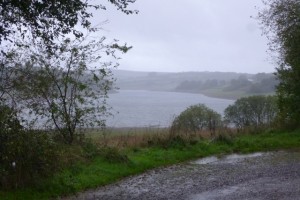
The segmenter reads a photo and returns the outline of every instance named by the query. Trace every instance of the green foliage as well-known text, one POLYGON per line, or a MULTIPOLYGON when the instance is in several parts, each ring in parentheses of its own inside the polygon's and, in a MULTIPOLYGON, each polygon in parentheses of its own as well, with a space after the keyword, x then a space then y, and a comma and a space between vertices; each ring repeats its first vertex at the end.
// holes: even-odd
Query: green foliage
POLYGON ((130 164, 121 162, 111 162, 105 159, 101 155, 87 163, 78 163, 50 177, 35 187, 30 187, 24 190, 20 189, 12 191, 0 191, 0 199, 45 199, 56 198, 85 190, 89 188, 94 188, 114 182, 124 177, 145 172, 146 170, 169 165, 193 159, 197 159, 202 157, 214 155, 222 155, 234 152, 248 153, 258 151, 278 150, 284 148, 288 149, 295 148, 299 148, 300 142, 300 131, 293 132, 280 132, 264 133, 252 135, 239 135, 232 137, 226 139, 222 136, 215 140, 217 142, 211 142, 207 140, 202 140, 187 146, 182 151, 182 145, 176 145, 171 148, 166 148, 158 146, 154 146, 145 148, 141 148, 137 151, 132 150, 120 153, 128 156, 130 160, 130 164))
POLYGON ((171 133, 181 132, 188 133, 196 133, 203 130, 207 130, 213 132, 221 125, 221 115, 211 109, 207 107, 203 104, 197 104, 199 105, 195 105, 191 106, 184 111, 177 117, 175 119, 172 124, 171 129, 171 133))
POLYGON ((277 57, 278 65, 276 74, 280 82, 277 88, 279 111, 279 115, 282 123, 288 127, 291 128, 299 127, 300 115, 300 72, 300 2, 297 0, 267 0, 265 3, 267 7, 259 13, 259 18, 264 29, 264 33, 268 36, 270 43, 269 41, 270 50, 275 52, 277 57))
POLYGON ((238 99, 234 104, 227 107, 224 112, 225 116, 225 120, 227 123, 231 123, 235 125, 235 127, 239 129, 243 129, 247 128, 254 127, 255 129, 265 127, 269 127, 274 120, 277 114, 277 110, 276 98, 273 96, 249 96, 251 97, 246 97, 238 99))
POLYGON ((112 163, 129 163, 130 161, 127 155, 122 153, 116 148, 107 147, 102 149, 100 153, 100 154, 107 162, 112 163))
POLYGON ((13 131, 17 131, 21 129, 22 127, 18 119, 17 115, 17 111, 12 108, 11 108, 6 105, 0 105, 0 130, 3 132, 13 131))
MULTIPOLYGON (((58 37, 69 34, 73 34, 76 38, 84 36, 83 35, 76 26, 81 25, 82 28, 92 29, 90 19, 93 16, 91 7, 96 10, 106 10, 105 6, 101 4, 95 4, 91 1, 71 0, 63 0, 49 1, 43 0, 17 1, 5 0, 0 2, 1 8, 1 15, 0 19, 1 23, 0 43, 5 40, 9 41, 13 40, 14 36, 19 33, 23 38, 31 32, 33 38, 41 38, 47 45, 54 44, 54 42, 58 37)), ((109 2, 117 7, 118 9, 127 14, 137 13, 138 12, 127 9, 128 5, 135 2, 135 0, 110 0, 109 2)))
MULTIPOLYGON (((18 78, 14 82, 14 89, 18 92, 19 102, 23 104, 25 108, 30 110, 35 121, 42 124, 44 118, 45 126, 58 131, 65 142, 71 144, 81 128, 95 127, 100 128, 105 126, 105 116, 110 115, 106 106, 106 100, 108 91, 113 87, 114 80, 110 69, 117 66, 116 62, 117 58, 115 51, 110 44, 106 44, 104 37, 97 40, 88 41, 84 38, 72 40, 68 39, 57 45, 59 47, 50 53, 45 45, 32 45, 32 49, 20 48, 16 51, 16 56, 24 57, 23 60, 16 60, 19 64, 14 75, 18 78), (103 63, 99 61, 104 57, 111 60, 103 63)), ((128 48, 124 45, 123 49, 128 48)))
POLYGON ((5 55, 4 55, 0 53, 0 104, 3 104, 7 98, 13 96, 13 92, 12 88, 13 86, 14 74, 13 73, 15 65, 14 63, 15 57, 13 52, 10 53, 5 55))
POLYGON ((52 175, 55 170, 59 167, 59 163, 57 160, 59 153, 56 147, 56 145, 47 134, 39 131, 26 131, 21 129, 17 130, 8 130, 4 131, 1 128, 0 133, 0 178, 0 188, 7 188, 5 189, 23 187, 27 185, 31 185, 42 177, 46 177, 52 175))
POLYGON ((222 134, 224 133, 217 135, 213 140, 213 142, 220 143, 224 143, 228 145, 229 145, 233 144, 233 140, 234 138, 228 134, 222 134))
MULTIPOLYGON (((0 189, 19 188, 39 182, 41 178, 50 176, 63 165, 75 160, 73 155, 71 159, 66 152, 61 152, 59 148, 61 144, 54 140, 50 132, 29 129, 27 125, 36 120, 41 120, 43 129, 56 129, 63 141, 70 144, 80 135, 78 129, 82 127, 104 127, 104 117, 109 114, 105 102, 107 91, 111 89, 114 80, 111 76, 110 67, 118 66, 115 62, 118 58, 115 50, 125 53, 131 48, 124 45, 119 45, 115 39, 113 43, 105 43, 105 38, 88 40, 77 27, 85 28, 89 34, 99 29, 91 27, 92 8, 105 10, 107 8, 100 4, 94 5, 92 1, 70 0, 47 1, 43 0, 21 1, 14 1, 6 0, 1 2, 1 20, 0 43, 3 47, 0 56, 0 189), (2 104, 12 104, 26 115, 21 125, 15 110, 2 104), (33 121, 29 121, 31 113, 36 117, 33 121), (109 58, 99 61, 104 55, 110 56, 109 58), (75 39, 71 41, 67 36, 75 39)), ((128 9, 128 5, 135 2, 135 0, 114 0, 109 2, 126 14, 137 13, 128 9)), ((87 145, 79 149, 78 157, 92 158, 100 152, 92 145, 87 145)), ((124 161, 128 157, 115 155, 113 160, 117 160, 121 157, 124 161)), ((81 169, 74 168, 72 172, 77 172, 81 169)), ((68 176, 74 185, 74 181, 71 176, 68 176)), ((72 149, 71 145, 67 146, 72 149)))

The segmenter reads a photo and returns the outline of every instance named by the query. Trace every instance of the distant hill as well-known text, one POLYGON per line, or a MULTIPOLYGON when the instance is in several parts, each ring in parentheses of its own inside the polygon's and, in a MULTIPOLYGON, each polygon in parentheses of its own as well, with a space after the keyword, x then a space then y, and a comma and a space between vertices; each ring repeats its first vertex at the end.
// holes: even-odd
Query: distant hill
POLYGON ((114 70, 113 73, 117 80, 115 85, 121 89, 132 90, 146 90, 180 92, 201 93, 210 96, 224 98, 235 99, 244 96, 259 94, 273 94, 277 83, 277 81, 274 75, 270 73, 263 73, 253 74, 229 72, 181 72, 177 73, 159 72, 141 72, 121 70, 114 70))

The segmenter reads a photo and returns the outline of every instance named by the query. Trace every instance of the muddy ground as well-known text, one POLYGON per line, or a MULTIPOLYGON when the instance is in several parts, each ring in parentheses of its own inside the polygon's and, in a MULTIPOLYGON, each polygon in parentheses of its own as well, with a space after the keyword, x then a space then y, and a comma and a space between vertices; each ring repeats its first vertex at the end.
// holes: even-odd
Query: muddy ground
POLYGON ((300 151, 279 151, 270 153, 258 153, 246 155, 239 155, 235 154, 219 158, 211 157, 198 160, 165 168, 153 170, 137 176, 127 178, 117 183, 82 193, 66 199, 87 199, 91 200, 95 199, 104 200, 158 200, 162 199, 187 200, 226 200, 230 199, 234 200, 249 199, 253 199, 257 200, 264 199, 300 200, 300 151))

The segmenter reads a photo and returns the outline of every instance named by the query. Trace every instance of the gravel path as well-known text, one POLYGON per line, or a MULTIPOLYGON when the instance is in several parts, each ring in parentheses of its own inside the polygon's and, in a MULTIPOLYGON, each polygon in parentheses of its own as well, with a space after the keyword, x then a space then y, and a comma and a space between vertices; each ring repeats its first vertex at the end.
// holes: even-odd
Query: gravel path
POLYGON ((95 199, 104 200, 158 200, 162 199, 191 200, 226 200, 231 199, 235 200, 246 199, 255 199, 259 200, 264 199, 300 200, 300 152, 296 151, 280 151, 269 153, 260 153, 245 155, 239 155, 235 154, 220 158, 212 157, 160 169, 153 170, 143 174, 125 179, 117 183, 86 192, 66 199, 87 199, 91 200, 95 199))

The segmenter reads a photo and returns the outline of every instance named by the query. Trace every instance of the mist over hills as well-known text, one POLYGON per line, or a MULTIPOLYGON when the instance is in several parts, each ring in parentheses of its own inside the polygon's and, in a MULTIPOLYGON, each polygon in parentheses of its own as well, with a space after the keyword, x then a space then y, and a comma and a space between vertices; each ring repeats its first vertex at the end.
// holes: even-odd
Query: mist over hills
POLYGON ((180 72, 176 73, 166 72, 144 72, 121 70, 114 70, 113 73, 116 79, 116 86, 122 90, 142 90, 159 91, 178 92, 201 93, 208 96, 231 99, 236 99, 243 96, 267 94, 274 94, 276 85, 278 83, 274 74, 270 73, 263 73, 253 74, 230 72, 180 72))

